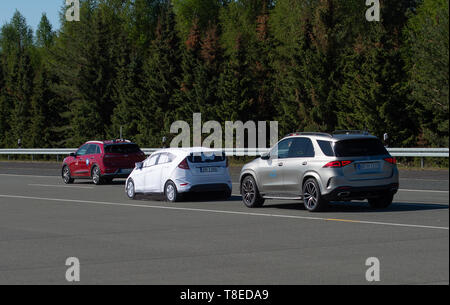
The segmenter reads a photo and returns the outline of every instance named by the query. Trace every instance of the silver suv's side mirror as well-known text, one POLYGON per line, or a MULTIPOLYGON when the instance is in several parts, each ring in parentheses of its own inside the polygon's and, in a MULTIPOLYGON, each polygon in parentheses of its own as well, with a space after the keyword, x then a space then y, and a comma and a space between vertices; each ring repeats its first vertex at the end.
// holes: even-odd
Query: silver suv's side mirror
POLYGON ((264 160, 269 160, 270 158, 270 153, 264 153, 262 154, 261 155, 261 159, 264 160))

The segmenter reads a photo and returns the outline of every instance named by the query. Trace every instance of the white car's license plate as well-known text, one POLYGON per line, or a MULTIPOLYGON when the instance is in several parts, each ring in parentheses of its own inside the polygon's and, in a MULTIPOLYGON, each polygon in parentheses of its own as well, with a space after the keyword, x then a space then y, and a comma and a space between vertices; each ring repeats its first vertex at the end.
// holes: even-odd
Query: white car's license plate
POLYGON ((200 172, 203 173, 217 172, 217 170, 218 172, 217 167, 202 167, 201 169, 200 167, 200 172))
POLYGON ((356 164, 357 170, 360 171, 375 171, 379 170, 379 163, 377 162, 373 162, 371 163, 360 163, 356 164))

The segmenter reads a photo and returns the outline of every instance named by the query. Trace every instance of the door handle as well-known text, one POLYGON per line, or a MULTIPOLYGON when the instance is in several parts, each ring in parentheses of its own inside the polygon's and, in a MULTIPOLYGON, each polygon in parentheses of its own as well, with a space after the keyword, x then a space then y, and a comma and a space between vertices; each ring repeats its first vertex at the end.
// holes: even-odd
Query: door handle
POLYGON ((278 165, 279 166, 283 166, 283 162, 279 162, 278 165))
POLYGON ((308 163, 309 162, 305 161, 301 164, 303 165, 307 165, 308 163))

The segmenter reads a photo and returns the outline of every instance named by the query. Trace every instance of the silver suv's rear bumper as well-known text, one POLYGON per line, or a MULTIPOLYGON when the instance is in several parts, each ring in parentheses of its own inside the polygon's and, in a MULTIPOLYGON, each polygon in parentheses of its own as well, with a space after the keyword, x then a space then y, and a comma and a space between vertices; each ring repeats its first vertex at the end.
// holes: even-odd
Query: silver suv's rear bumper
POLYGON ((359 187, 343 186, 335 188, 330 192, 323 195, 323 199, 330 201, 336 201, 340 200, 344 201, 353 200, 362 200, 370 198, 374 198, 382 196, 388 194, 393 194, 397 193, 399 187, 399 183, 392 183, 387 185, 369 186, 359 187))

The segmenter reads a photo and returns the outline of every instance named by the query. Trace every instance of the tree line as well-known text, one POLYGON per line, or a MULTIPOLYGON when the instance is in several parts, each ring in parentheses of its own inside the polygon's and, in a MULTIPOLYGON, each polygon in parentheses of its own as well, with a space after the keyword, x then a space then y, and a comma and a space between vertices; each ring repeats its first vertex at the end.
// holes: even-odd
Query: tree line
POLYGON ((18 12, 0 29, 0 147, 17 147, 17 140, 21 139, 24 147, 76 147, 86 140, 117 138, 122 127, 123 136, 145 147, 159 147, 163 136, 170 137, 170 125, 177 120, 192 121, 192 114, 200 111, 204 120, 229 121, 279 121, 280 136, 293 131, 332 131, 338 129, 354 129, 367 130, 379 136, 389 132, 392 146, 432 146, 448 147, 449 62, 449 0, 381 0, 381 22, 368 22, 365 18, 366 6, 364 0, 134 0, 85 0, 81 2, 79 23, 65 21, 65 5, 61 7, 60 28, 54 31, 45 13, 35 33, 27 24, 25 18, 18 12))

